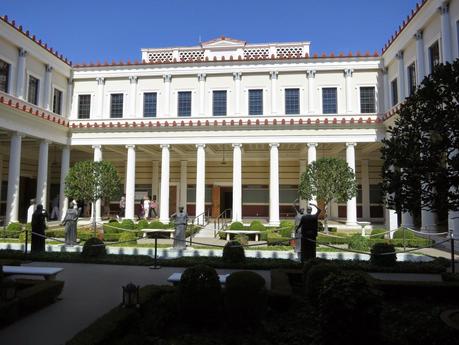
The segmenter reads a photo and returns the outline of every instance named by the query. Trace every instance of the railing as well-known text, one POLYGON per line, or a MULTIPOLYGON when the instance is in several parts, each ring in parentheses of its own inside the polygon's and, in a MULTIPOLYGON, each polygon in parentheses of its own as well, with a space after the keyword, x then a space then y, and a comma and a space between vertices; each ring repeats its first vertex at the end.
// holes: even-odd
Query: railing
POLYGON ((196 215, 192 220, 191 222, 194 226, 194 224, 202 226, 204 226, 208 224, 210 216, 209 214, 209 210, 208 210, 196 215), (200 220, 202 220, 201 224, 200 221, 200 220))
POLYGON ((218 231, 226 229, 228 222, 229 224, 229 219, 231 219, 232 209, 226 209, 220 213, 216 218, 214 221, 214 236, 215 238, 218 231))

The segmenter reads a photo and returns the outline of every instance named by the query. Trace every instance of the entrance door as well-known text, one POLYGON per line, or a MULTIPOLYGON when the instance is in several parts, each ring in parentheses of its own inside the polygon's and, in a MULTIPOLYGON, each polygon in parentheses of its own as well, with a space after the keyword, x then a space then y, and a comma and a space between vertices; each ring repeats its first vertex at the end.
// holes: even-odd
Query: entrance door
POLYGON ((218 217, 221 211, 220 210, 221 195, 220 190, 220 186, 214 185, 212 188, 212 217, 214 218, 218 217))
POLYGON ((226 218, 230 218, 232 215, 232 201, 233 197, 232 192, 232 187, 222 187, 220 193, 221 193, 220 200, 220 209, 221 207, 220 213, 224 211, 224 210, 228 210, 226 214, 223 216, 226 218))
POLYGON ((169 215, 171 215, 177 211, 177 187, 175 186, 169 186, 169 215))

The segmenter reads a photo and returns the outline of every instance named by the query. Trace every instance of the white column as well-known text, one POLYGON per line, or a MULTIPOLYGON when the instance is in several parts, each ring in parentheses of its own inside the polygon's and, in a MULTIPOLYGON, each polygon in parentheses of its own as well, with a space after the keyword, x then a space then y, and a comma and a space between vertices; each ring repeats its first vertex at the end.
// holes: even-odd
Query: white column
POLYGON ((415 35, 416 43, 416 63, 417 81, 417 85, 420 85, 426 74, 425 73, 425 62, 424 45, 423 34, 422 30, 418 30, 415 35))
POLYGON ((361 175, 362 197, 362 217, 365 221, 369 221, 370 219, 370 193, 369 170, 369 164, 368 160, 362 160, 361 163, 361 175))
POLYGON ((71 112, 73 95, 73 79, 71 78, 68 79, 68 84, 66 97, 66 109, 64 113, 64 115, 67 119, 68 118, 71 116, 71 112))
POLYGON ((157 202, 160 203, 159 186, 159 162, 157 161, 152 161, 152 178, 151 183, 152 197, 156 194, 157 202))
POLYGON ((309 70, 305 73, 307 73, 308 85, 308 113, 313 113, 315 109, 314 108, 314 99, 315 89, 314 82, 316 71, 314 70, 309 70))
POLYGON ((164 87, 164 114, 166 117, 170 117, 170 92, 171 78, 172 78, 171 74, 165 74, 167 75, 163 75, 164 87))
POLYGON ((241 81, 242 73, 240 72, 234 72, 233 74, 234 86, 235 92, 234 90, 235 104, 235 110, 234 112, 236 116, 240 115, 241 113, 241 106, 240 102, 241 96, 241 81))
POLYGON ((421 230, 425 232, 436 232, 437 230, 437 214, 434 212, 430 210, 421 210, 421 221, 422 225, 421 226, 421 230))
POLYGON ((398 61, 398 89, 399 101, 402 102, 405 100, 406 91, 405 74, 404 60, 403 55, 404 57, 403 51, 400 50, 396 55, 396 57, 398 61))
POLYGON ((390 92, 388 76, 388 69, 389 68, 385 67, 382 70, 383 76, 383 80, 384 100, 384 108, 383 106, 384 111, 388 111, 391 106, 390 101, 390 92))
POLYGON ((232 217, 232 222, 242 222, 242 144, 232 144, 233 148, 233 194, 232 217))
MULTIPOLYGON (((316 161, 317 157, 317 153, 316 151, 318 144, 316 143, 308 143, 308 165, 316 161)), ((312 202, 314 204, 318 203, 317 202, 316 197, 314 197, 308 202, 312 202)))
POLYGON ((45 70, 44 85, 43 92, 42 107, 49 111, 51 110, 51 109, 52 101, 51 103, 52 95, 52 73, 53 67, 49 65, 45 65, 45 70))
MULTIPOLYGON (((3 157, 0 153, 0 197, 2 194, 2 190, 3 174, 3 157)), ((1 198, 0 200, 0 208, 1 206, 1 198)))
MULTIPOLYGON (((346 225, 352 225, 350 226, 356 225, 357 220, 357 216, 356 197, 354 197, 347 201, 347 214, 346 225)), ((355 149, 356 143, 346 143, 346 160, 348 165, 353 171, 355 174, 355 149)))
POLYGON ((26 61, 27 51, 21 48, 19 48, 17 71, 17 73, 16 96, 21 99, 26 99, 26 61))
POLYGON ((344 70, 345 82, 346 105, 346 112, 351 114, 352 110, 352 81, 353 69, 348 68, 344 70))
POLYGON ((201 117, 205 116, 205 90, 206 74, 204 73, 200 73, 199 75, 198 73, 199 91, 199 116, 201 116, 201 117))
MULTIPOLYGON (((454 238, 458 239, 459 237, 459 211, 449 211, 448 214, 448 230, 452 233, 454 234, 454 238)), ((459 150, 456 149, 450 153, 450 159, 452 159, 459 154, 459 150)), ((450 186, 450 191, 453 195, 457 193, 457 186, 450 186)), ((1 177, 0 180, 1 182, 1 177)))
POLYGON ((160 195, 161 193, 160 215, 160 221, 165 224, 169 224, 169 193, 170 171, 170 144, 164 144, 160 145, 162 149, 161 174, 161 188, 160 195))
MULTIPOLYGON (((385 222, 386 230, 389 231, 393 231, 397 229, 398 229, 398 215, 395 209, 389 209, 386 205, 385 207, 385 222)), ((386 139, 390 139, 391 135, 392 134, 388 132, 387 131, 385 135, 386 139)), ((389 233, 390 238, 393 238, 394 231, 389 233)), ((394 171, 394 167, 390 166, 389 170, 394 171)), ((393 193, 392 195, 388 194, 390 195, 386 195, 386 197, 393 196, 393 193)))
POLYGON ((278 72, 276 71, 272 71, 270 72, 271 86, 271 113, 272 115, 276 115, 278 111, 277 110, 277 101, 278 97, 277 86, 278 72))
POLYGON ((270 201, 269 208, 269 226, 277 226, 280 224, 279 215, 279 160, 278 153, 279 143, 273 143, 269 144, 270 148, 270 184, 269 197, 270 201))
MULTIPOLYGON (((94 151, 94 162, 98 162, 102 161, 102 146, 100 145, 93 145, 92 147, 94 151)), ((100 222, 102 221, 101 216, 101 201, 99 198, 95 203, 95 220, 96 222, 100 222)), ((93 208, 91 208, 91 216, 90 221, 93 222, 94 220, 93 208)))
POLYGON ((184 208, 186 212, 187 209, 187 163, 186 159, 181 161, 180 180, 180 195, 179 206, 185 207, 184 208))
POLYGON ((449 10, 449 1, 443 1, 440 7, 438 8, 441 16, 442 45, 441 43, 443 60, 444 63, 448 62, 452 62, 452 58, 451 35, 451 30, 449 10))
POLYGON ((48 176, 48 160, 49 142, 46 140, 41 140, 39 147, 38 167, 37 180, 36 199, 37 205, 42 204, 44 209, 47 209, 47 190, 48 180, 47 182, 48 176))
POLYGON ((125 218, 133 220, 135 219, 135 185, 136 163, 136 158, 135 145, 126 145, 127 151, 127 166, 126 189, 126 201, 125 214, 125 218))
POLYGON ((18 222, 19 194, 20 175, 21 153, 22 139, 22 135, 18 133, 14 133, 11 137, 10 144, 9 168, 8 173, 7 205, 6 206, 6 224, 14 222, 18 222))
POLYGON ((136 105, 137 85, 137 80, 138 80, 137 76, 129 76, 130 85, 129 90, 129 106, 128 115, 131 119, 132 118, 138 117, 136 115, 136 105))
MULTIPOLYGON (((308 166, 307 160, 300 160, 299 163, 299 184, 301 181, 301 177, 306 170, 307 164, 308 166)), ((306 209, 307 205, 307 200, 300 198, 299 203, 299 208, 301 208, 306 209)))
POLYGON ((96 80, 97 81, 96 106, 97 112, 96 110, 95 118, 103 118, 104 104, 104 87, 105 79, 102 77, 97 77, 96 80))
POLYGON ((68 207, 68 198, 65 194, 65 179, 68 173, 70 164, 70 147, 71 146, 67 145, 62 148, 61 159, 60 187, 59 200, 60 212, 61 220, 63 220, 67 211, 68 207))
MULTIPOLYGON (((196 199, 195 203, 196 209, 196 216, 202 214, 205 210, 205 145, 203 144, 196 145, 197 149, 197 162, 196 185, 196 199)), ((205 217, 201 216, 196 220, 199 224, 203 223, 204 218, 205 217)))

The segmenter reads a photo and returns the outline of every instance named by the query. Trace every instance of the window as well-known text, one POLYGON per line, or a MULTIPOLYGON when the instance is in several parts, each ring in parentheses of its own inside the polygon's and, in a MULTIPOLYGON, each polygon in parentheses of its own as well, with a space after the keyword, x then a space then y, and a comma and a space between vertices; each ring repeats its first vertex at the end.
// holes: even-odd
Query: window
POLYGON ((78 119, 89 119, 90 117, 91 97, 91 95, 79 95, 78 98, 78 119))
POLYGON ((253 90, 249 90, 249 115, 262 115, 263 113, 263 90, 261 89, 255 89, 253 90))
POLYGON ((414 92, 416 89, 416 67, 414 61, 412 64, 408 66, 408 79, 409 95, 411 96, 414 92))
POLYGON ((144 93, 144 113, 143 117, 156 117, 157 115, 157 93, 155 92, 152 92, 148 93, 144 93))
POLYGON ((435 67, 436 66, 440 63, 440 59, 439 42, 437 41, 429 47, 429 51, 430 67, 430 72, 432 73, 435 67))
POLYGON ((123 116, 123 94, 111 94, 111 98, 110 117, 113 118, 122 118, 123 116))
POLYGON ((0 91, 7 92, 8 92, 9 86, 9 77, 10 65, 4 61, 2 60, 0 60, 0 91))
POLYGON ((300 103, 299 99, 300 99, 299 95, 299 91, 298 87, 293 89, 285 89, 285 113, 288 114, 299 114, 300 112, 300 108, 299 103, 300 103))
POLYGON ((323 88, 322 91, 322 95, 323 113, 326 114, 333 114, 337 113, 337 89, 335 88, 323 88))
POLYGON ((216 116, 223 116, 227 115, 227 91, 213 91, 213 115, 216 116))
POLYGON ((375 113, 376 111, 375 92, 375 88, 373 87, 360 87, 360 103, 361 113, 375 113))
POLYGON ((36 78, 32 76, 29 76, 28 91, 28 102, 29 102, 36 105, 38 104, 38 98, 39 84, 39 80, 36 78))
POLYGON ((189 91, 185 91, 187 92, 178 92, 178 116, 183 116, 188 117, 186 116, 191 116, 191 100, 192 102, 191 96, 191 92, 189 91))
POLYGON ((391 89, 392 101, 392 106, 395 106, 398 102, 398 93, 397 78, 395 78, 391 83, 391 89))
POLYGON ((459 19, 456 23, 456 30, 457 40, 458 58, 459 56, 459 19))
POLYGON ((57 114, 61 115, 62 111, 62 95, 63 95, 62 91, 58 90, 59 89, 54 89, 53 100, 53 112, 57 114))

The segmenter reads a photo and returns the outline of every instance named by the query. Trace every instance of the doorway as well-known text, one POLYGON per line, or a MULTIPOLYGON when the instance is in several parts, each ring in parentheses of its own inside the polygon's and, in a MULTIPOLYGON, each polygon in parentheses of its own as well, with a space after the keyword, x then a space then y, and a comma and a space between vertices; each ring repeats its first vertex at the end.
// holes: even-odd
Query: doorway
POLYGON ((232 187, 221 187, 220 194, 220 213, 228 209, 227 213, 223 216, 226 218, 231 218, 232 214, 232 210, 233 194, 232 187))

